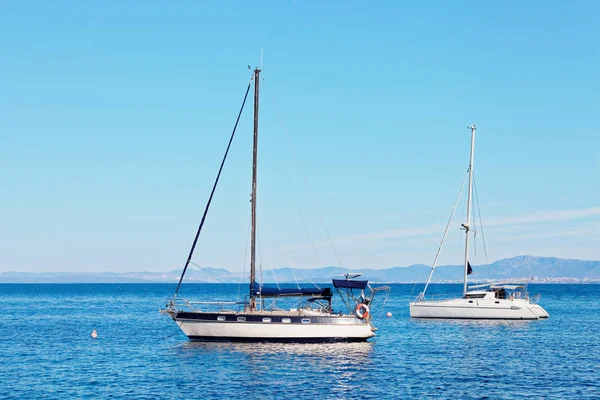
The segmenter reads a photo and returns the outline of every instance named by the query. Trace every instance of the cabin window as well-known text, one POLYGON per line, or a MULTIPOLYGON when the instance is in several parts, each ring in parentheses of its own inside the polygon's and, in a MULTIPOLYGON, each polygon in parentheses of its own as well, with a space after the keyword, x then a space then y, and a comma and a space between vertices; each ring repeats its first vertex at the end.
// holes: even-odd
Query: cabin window
POLYGON ((263 318, 262 321, 264 323, 269 323, 271 322, 271 318, 263 318))
POLYGON ((218 316, 217 319, 219 321, 225 321, 226 319, 226 317, 224 316, 218 316))
POLYGON ((291 323, 291 319, 289 318, 283 318, 281 322, 284 323, 291 323))
POLYGON ((468 292, 465 296, 465 298, 470 298, 475 299, 484 298, 486 294, 487 293, 481 293, 469 294, 468 292))
POLYGON ((311 323, 311 320, 308 318, 304 318, 306 319, 302 319, 301 322, 305 324, 310 323, 311 323))
POLYGON ((499 304, 500 302, 499 301, 495 301, 495 304, 499 304))
POLYGON ((240 322, 244 322, 246 321, 246 317, 245 317, 239 316, 241 317, 237 317, 237 321, 240 322))
POLYGON ((470 299, 469 303, 473 303, 472 299, 471 301, 470 299))

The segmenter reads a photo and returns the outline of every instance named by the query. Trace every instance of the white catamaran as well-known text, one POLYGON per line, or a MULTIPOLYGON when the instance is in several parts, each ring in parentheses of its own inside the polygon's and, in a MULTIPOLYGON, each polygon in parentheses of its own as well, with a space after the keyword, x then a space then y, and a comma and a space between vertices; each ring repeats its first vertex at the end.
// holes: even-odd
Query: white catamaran
POLYGON ((445 238, 460 197, 458 198, 443 237, 426 284, 423 291, 410 305, 410 314, 412 318, 478 319, 534 320, 550 316, 537 302, 539 295, 534 298, 530 298, 527 291, 527 280, 492 282, 468 287, 467 282, 472 270, 469 260, 469 239, 471 228, 471 208, 473 184, 473 172, 474 144, 476 128, 473 124, 471 128, 471 146, 469 170, 468 169, 469 179, 466 223, 461 224, 466 233, 464 271, 463 297, 449 300, 425 300, 425 294, 431 280, 445 238))
POLYGON ((160 311, 171 317, 190 340, 205 341, 284 341, 305 342, 364 341, 376 335, 370 310, 373 306, 373 299, 378 292, 389 293, 389 287, 385 286, 372 288, 366 280, 355 280, 361 274, 346 274, 344 279, 332 279, 333 285, 345 305, 345 310, 334 311, 332 307, 333 290, 329 287, 295 288, 267 287, 256 281, 256 251, 257 150, 258 136, 259 81, 261 70, 257 68, 254 71, 215 182, 195 238, 173 298, 168 301, 165 309, 160 311), (191 260, 225 161, 253 80, 254 82, 254 117, 251 216, 250 280, 249 291, 243 301, 190 301, 177 297, 183 278, 191 260), (286 309, 281 303, 289 303, 286 309))

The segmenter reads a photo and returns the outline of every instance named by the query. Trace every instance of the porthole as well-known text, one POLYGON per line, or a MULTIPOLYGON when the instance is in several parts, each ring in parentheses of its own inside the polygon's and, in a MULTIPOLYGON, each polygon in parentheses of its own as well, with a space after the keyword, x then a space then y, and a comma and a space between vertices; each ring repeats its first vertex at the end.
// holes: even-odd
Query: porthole
POLYGON ((226 317, 224 316, 218 316, 217 319, 219 321, 225 321, 226 319, 226 317))
POLYGON ((241 317, 237 317, 237 321, 240 322, 244 322, 246 321, 246 317, 240 316, 241 317))
POLYGON ((311 323, 311 320, 308 318, 304 318, 306 319, 302 319, 301 322, 305 324, 311 323))
POLYGON ((281 322, 284 323, 289 324, 287 323, 291 323, 291 319, 289 318, 283 318, 281 322))
POLYGON ((263 318, 262 321, 264 323, 269 323, 271 322, 271 318, 263 318))

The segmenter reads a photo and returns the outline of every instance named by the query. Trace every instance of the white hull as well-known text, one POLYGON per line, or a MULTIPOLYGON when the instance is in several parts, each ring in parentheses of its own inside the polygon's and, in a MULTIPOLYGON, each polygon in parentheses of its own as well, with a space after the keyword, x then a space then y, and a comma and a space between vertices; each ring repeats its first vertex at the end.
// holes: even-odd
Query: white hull
POLYGON ((280 316, 271 318, 269 314, 255 315, 259 320, 238 322, 234 319, 243 314, 237 314, 220 317, 228 319, 222 321, 206 320, 216 314, 209 314, 205 317, 199 313, 187 313, 183 315, 171 315, 182 331, 192 340, 217 341, 334 341, 363 341, 375 336, 372 325, 367 321, 349 317, 327 316, 329 317, 305 315, 300 317, 290 318, 280 316), (308 323, 302 323, 298 318, 312 321, 308 323), (273 322, 262 322, 263 316, 273 322), (282 319, 293 322, 282 323, 282 319))
POLYGON ((471 218, 473 187, 473 170, 475 135, 476 129, 475 125, 471 125, 471 148, 468 175, 469 180, 466 216, 466 222, 461 225, 465 232, 465 246, 463 292, 464 297, 450 300, 428 301, 423 300, 437 263, 440 252, 460 198, 460 192, 456 201, 437 253, 428 279, 423 290, 415 302, 410 303, 410 314, 412 318, 467 319, 525 320, 535 320, 549 317, 548 313, 540 306, 531 302, 526 290, 526 282, 511 281, 505 282, 490 282, 468 287, 468 277, 473 271, 469 261, 469 245, 471 226, 471 218))
POLYGON ((265 325, 251 323, 227 324, 208 322, 196 322, 176 321, 180 328, 188 337, 194 340, 320 340, 365 340, 376 335, 371 330, 370 325, 323 325, 319 324, 309 325, 285 325, 281 324, 273 325, 265 325))
POLYGON ((457 299, 436 301, 421 301, 410 303, 410 314, 412 318, 434 318, 457 319, 492 319, 515 320, 536 320, 542 318, 548 318, 548 313, 540 306, 523 299, 474 299, 461 298, 457 299))

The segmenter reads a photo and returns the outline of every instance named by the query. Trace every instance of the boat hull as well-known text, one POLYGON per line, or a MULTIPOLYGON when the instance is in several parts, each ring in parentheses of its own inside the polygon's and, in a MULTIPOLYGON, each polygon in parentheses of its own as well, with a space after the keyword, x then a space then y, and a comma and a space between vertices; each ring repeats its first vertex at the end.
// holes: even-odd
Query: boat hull
POLYGON ((269 314, 234 314, 194 312, 179 312, 171 315, 180 328, 191 341, 249 341, 302 342, 333 342, 364 341, 374 336, 372 325, 368 321, 349 316, 279 315, 269 314))
POLYGON ((503 299, 471 299, 461 298, 459 299, 437 301, 424 301, 414 302, 410 304, 410 314, 412 318, 466 319, 488 319, 511 320, 536 320, 542 318, 548 318, 548 314, 541 306, 531 303, 527 300, 523 299, 515 299, 511 300, 503 299))

